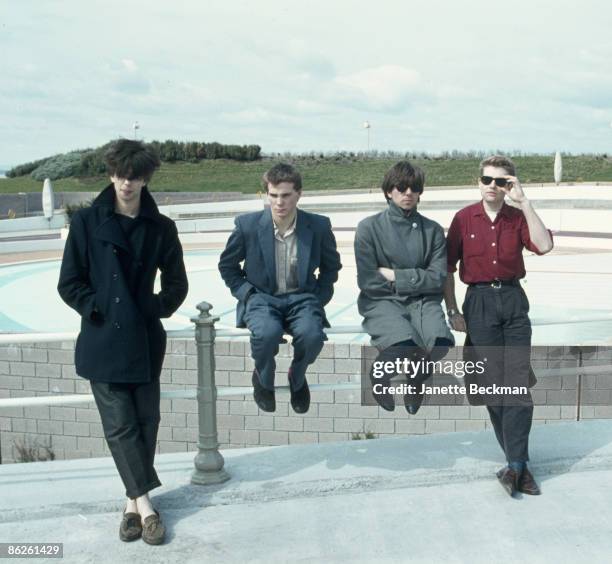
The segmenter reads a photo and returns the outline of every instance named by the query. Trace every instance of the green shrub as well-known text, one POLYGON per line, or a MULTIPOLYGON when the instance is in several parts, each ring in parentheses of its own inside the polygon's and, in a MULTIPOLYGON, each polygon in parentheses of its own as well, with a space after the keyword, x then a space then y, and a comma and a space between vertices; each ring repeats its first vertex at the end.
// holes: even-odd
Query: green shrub
POLYGON ((95 149, 88 149, 81 154, 81 160, 79 174, 81 176, 92 176, 105 175, 106 171, 105 154, 111 143, 108 143, 95 149))
POLYGON ((92 206, 93 199, 88 200, 80 202, 73 204, 66 204, 64 207, 64 211, 66 215, 66 221, 68 225, 71 220, 73 215, 77 210, 92 206))
POLYGON ((57 155, 48 159, 41 165, 31 172, 31 176, 36 180, 42 181, 48 178, 52 180, 78 175, 80 172, 82 151, 75 151, 69 153, 57 155))
POLYGON ((13 167, 13 168, 6 172, 6 176, 9 178, 13 178, 27 175, 29 174, 47 161, 50 158, 46 157, 48 158, 41 159, 13 167))

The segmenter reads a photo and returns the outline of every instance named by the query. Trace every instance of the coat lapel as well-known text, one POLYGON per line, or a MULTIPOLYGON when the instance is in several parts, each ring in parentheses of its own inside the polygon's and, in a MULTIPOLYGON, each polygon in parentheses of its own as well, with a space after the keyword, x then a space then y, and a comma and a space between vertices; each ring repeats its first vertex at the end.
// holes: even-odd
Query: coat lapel
MULTIPOLYGON (((142 256, 143 248, 150 241, 145 241, 146 237, 144 234, 137 242, 137 248, 133 250, 116 218, 114 212, 115 202, 115 194, 113 185, 109 184, 98 196, 92 204, 104 209, 106 213, 106 217, 99 226, 95 229, 94 234, 96 238, 122 248, 129 253, 138 257, 142 256)), ((159 221, 161 217, 156 203, 145 185, 142 190, 139 216, 155 221, 159 221)))
POLYGON ((297 247, 298 271, 298 282, 299 288, 305 288, 307 280, 313 236, 313 232, 309 222, 305 213, 298 209, 297 213, 296 234, 298 242, 297 247))
POLYGON ((264 261, 265 267, 271 284, 272 294, 276 291, 275 249, 274 244, 274 229, 270 209, 265 209, 259 221, 258 235, 260 246, 264 261))
POLYGON ((408 268, 421 267, 425 250, 423 243, 423 228, 421 219, 416 209, 407 218, 403 215, 401 210, 390 201, 387 211, 387 219, 389 227, 389 237, 388 241, 389 249, 389 257, 392 257, 396 267, 403 268, 408 268))
POLYGON ((114 213, 112 213, 94 230, 94 235, 96 238, 114 245, 120 247, 130 254, 132 254, 132 250, 126 238, 124 233, 116 219, 114 213))

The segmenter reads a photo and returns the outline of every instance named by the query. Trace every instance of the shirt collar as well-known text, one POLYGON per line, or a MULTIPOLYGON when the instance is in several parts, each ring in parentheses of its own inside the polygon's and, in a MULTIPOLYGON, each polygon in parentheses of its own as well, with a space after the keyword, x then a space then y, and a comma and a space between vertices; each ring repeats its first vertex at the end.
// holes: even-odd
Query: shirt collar
MULTIPOLYGON (((283 236, 281 236, 285 238, 291 235, 295 231, 297 220, 297 215, 298 217, 297 210, 294 218, 292 222, 286 230, 283 236)), ((279 236, 279 230, 276 224, 273 219, 274 234, 275 238, 279 236)))
MULTIPOLYGON (((479 203, 474 206, 473 212, 472 216, 483 216, 483 217, 488 215, 484 209, 484 205, 482 199, 479 203)), ((498 213, 498 216, 510 217, 511 211, 511 207, 504 202, 498 213)))

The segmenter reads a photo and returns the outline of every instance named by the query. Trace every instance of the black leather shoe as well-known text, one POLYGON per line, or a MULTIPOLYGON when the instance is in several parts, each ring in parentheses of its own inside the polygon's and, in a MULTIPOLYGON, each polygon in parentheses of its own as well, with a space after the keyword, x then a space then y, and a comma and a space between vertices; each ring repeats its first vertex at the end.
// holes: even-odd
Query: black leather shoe
POLYGON ((526 466, 519 479, 518 484, 518 491, 525 494, 530 495, 541 495, 541 490, 535 480, 533 476, 526 466))
POLYGON ((372 372, 370 372, 370 380, 372 387, 372 395, 377 404, 384 409, 391 412, 395 410, 395 400, 393 394, 386 391, 382 393, 374 393, 374 385, 379 384, 383 387, 389 386, 390 382, 390 378, 375 378, 372 376, 372 372))
POLYGON ((496 474, 499 481, 502 486, 509 495, 513 497, 517 493, 518 489, 518 485, 519 477, 516 471, 509 467, 506 467, 499 470, 496 474))
POLYGON ((308 384, 305 378, 304 380, 304 384, 299 390, 295 391, 291 388, 291 378, 290 380, 291 398, 290 402, 293 409, 296 413, 301 414, 305 413, 309 410, 310 404, 310 393, 308 384))
MULTIPOLYGON (((418 412, 424 400, 425 394, 418 392, 419 393, 408 394, 404 394, 404 404, 406 409, 409 414, 414 415, 418 412)), ((414 374, 412 378, 408 378, 408 384, 412 384, 416 390, 421 390, 424 382, 431 377, 431 373, 420 369, 414 374)), ((417 362, 420 360, 427 362, 429 357, 424 349, 417 348, 412 354, 412 358, 417 362)))
POLYGON ((415 415, 419 410, 424 398, 424 394, 417 394, 412 396, 408 395, 404 395, 404 401, 405 407, 407 411, 410 415, 415 415))
POLYGON ((254 370, 252 378, 254 400, 261 410, 267 412, 274 412, 276 408, 275 393, 276 392, 265 389, 261 384, 256 370, 254 370))

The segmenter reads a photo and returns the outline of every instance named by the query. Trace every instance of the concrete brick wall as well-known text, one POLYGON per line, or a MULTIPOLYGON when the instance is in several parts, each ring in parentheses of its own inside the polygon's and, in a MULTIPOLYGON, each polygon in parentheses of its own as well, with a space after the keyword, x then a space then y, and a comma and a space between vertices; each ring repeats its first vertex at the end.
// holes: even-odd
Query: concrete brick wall
MULTIPOLYGON (((392 414, 376 406, 361 406, 359 390, 313 391, 310 411, 304 415, 295 414, 289 404, 289 394, 277 393, 277 411, 273 414, 260 412, 250 395, 217 399, 219 440, 222 448, 351 440, 354 434, 374 433, 377 437, 486 429, 491 426, 485 408, 465 405, 426 405, 414 416, 409 416, 400 405, 392 414)), ((2 463, 13 462, 18 458, 14 443, 48 445, 58 459, 109 456, 96 406, 92 403, 67 406, 0 408, 0 434, 2 463)), ((73 364, 74 342, 0 346, 0 397, 21 397, 41 395, 90 393, 89 382, 76 375, 73 364)), ((198 417, 195 399, 161 399, 162 419, 158 437, 158 452, 196 451, 198 417)), ((533 392, 536 403, 548 403, 536 407, 534 424, 543 424, 576 419, 576 406, 559 404, 575 402, 577 377, 542 378, 533 392)), ((334 383, 354 381, 360 373, 362 348, 358 345, 326 343, 317 361, 310 368, 307 379, 311 383, 334 383)), ((253 367, 247 340, 220 340, 215 345, 217 386, 250 386, 253 367)), ((197 379, 195 342, 176 339, 169 342, 161 379, 163 390, 195 389, 197 379)), ((595 398, 608 405, 582 405, 580 418, 612 418, 612 378, 607 376, 583 376, 582 387, 583 400, 587 403, 595 398)), ((564 348, 548 347, 533 362, 535 368, 576 367, 576 359, 564 348)), ((277 384, 284 385, 290 361, 291 346, 282 344, 277 361, 277 384)), ((584 356, 584 364, 612 363, 612 348, 603 348, 584 356)))

